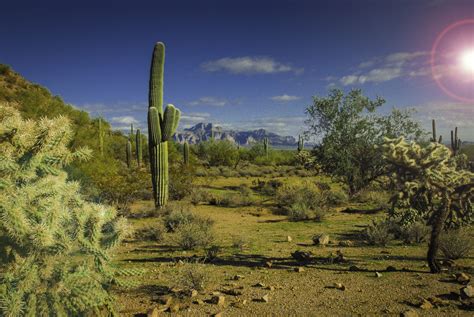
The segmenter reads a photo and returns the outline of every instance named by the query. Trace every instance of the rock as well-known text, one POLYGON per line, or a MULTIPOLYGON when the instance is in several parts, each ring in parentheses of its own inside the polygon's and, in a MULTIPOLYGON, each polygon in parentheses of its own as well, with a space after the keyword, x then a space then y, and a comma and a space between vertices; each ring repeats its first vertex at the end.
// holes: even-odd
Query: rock
POLYGON ((287 236, 287 242, 292 242, 292 237, 291 236, 287 236))
POLYGON ((457 273, 455 276, 457 282, 464 284, 466 283, 467 284, 470 280, 470 276, 465 273, 461 272, 463 273, 457 273))
POLYGON ((171 305, 169 308, 169 312, 178 312, 180 309, 180 305, 176 303, 176 304, 171 305))
POLYGON ((240 280, 244 278, 244 276, 240 275, 236 275, 232 278, 235 280, 240 280))
POLYGON ((235 296, 241 296, 243 294, 242 291, 234 289, 224 289, 226 290, 222 290, 223 293, 228 295, 235 296))
POLYGON ((297 267, 293 269, 295 270, 294 271, 299 273, 304 272, 304 268, 302 267, 297 267))
POLYGON ((219 306, 223 306, 225 302, 225 297, 223 296, 213 296, 211 299, 211 303, 212 303, 219 306))
POLYGON ((471 285, 467 285, 469 286, 464 287, 460 290, 461 296, 461 297, 466 298, 473 298, 474 296, 474 287, 471 285))
POLYGON ((264 266, 268 268, 271 268, 272 266, 272 262, 270 261, 266 261, 268 262, 265 262, 264 266))
POLYGON ((263 284, 265 283, 259 282, 253 286, 255 287, 259 287, 263 288, 267 285, 263 284))
POLYGON ((428 301, 425 299, 423 299, 419 306, 421 309, 425 310, 432 309, 433 307, 432 303, 428 301))
POLYGON ((349 267, 349 271, 359 271, 362 270, 358 267, 354 265, 353 265, 349 267))
POLYGON ((237 301, 232 304, 234 307, 238 308, 242 308, 247 305, 248 301, 244 299, 245 300, 239 301, 237 301))
POLYGON ((330 238, 328 234, 323 233, 323 234, 313 236, 312 240, 315 245, 325 246, 326 245, 329 243, 329 238, 330 238))
POLYGON ((273 286, 269 286, 265 288, 268 290, 273 291, 275 290, 275 287, 273 286))
POLYGON ((193 289, 192 291, 191 289, 190 296, 190 297, 194 297, 198 296, 198 291, 193 289))
POLYGON ((204 305, 204 301, 201 300, 201 299, 197 299, 193 301, 194 304, 202 306, 200 305, 204 305))
POLYGON ((418 317, 418 314, 415 310, 411 309, 410 309, 405 311, 400 314, 401 317, 418 317))
POLYGON ((382 277, 382 274, 378 272, 375 272, 375 277, 380 278, 382 277))
POLYGON ((157 307, 155 307, 151 309, 146 313, 147 317, 158 317, 160 316, 160 312, 162 312, 164 311, 157 307))
POLYGON ((344 291, 346 290, 346 287, 341 283, 334 283, 333 285, 333 289, 334 288, 344 291))
POLYGON ((310 261, 312 257, 312 253, 310 252, 302 251, 298 250, 292 253, 291 252, 291 256, 298 261, 303 262, 310 261))
POLYGON ((393 266, 387 266, 386 271, 389 272, 395 272, 398 270, 393 266))
POLYGON ((339 241, 338 245, 342 247, 353 247, 354 245, 354 243, 350 240, 342 240, 344 241, 339 241))
POLYGON ((269 296, 270 295, 266 294, 265 295, 261 297, 261 301, 267 303, 269 302, 269 296))

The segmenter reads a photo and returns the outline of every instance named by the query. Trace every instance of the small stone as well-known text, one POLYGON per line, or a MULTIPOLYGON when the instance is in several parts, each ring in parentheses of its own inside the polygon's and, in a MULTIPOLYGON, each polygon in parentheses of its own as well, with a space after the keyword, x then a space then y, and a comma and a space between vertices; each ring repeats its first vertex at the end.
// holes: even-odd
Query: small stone
POLYGON ((180 309, 180 305, 178 304, 174 304, 170 306, 169 309, 170 312, 178 312, 180 309))
POLYGON ((266 261, 268 262, 265 262, 264 266, 268 268, 271 268, 272 266, 272 262, 270 261, 266 261))
POLYGON ((197 299, 193 301, 194 304, 199 305, 199 306, 204 305, 204 301, 200 299, 197 299))
POLYGON ((183 290, 179 288, 175 287, 174 287, 170 289, 170 292, 174 294, 177 294, 182 292, 183 290))
POLYGON ((464 283, 468 283, 470 280, 470 276, 465 273, 459 273, 455 275, 457 283, 458 282, 464 284, 464 283))
POLYGON ((354 265, 353 265, 349 267, 349 271, 360 271, 360 268, 354 265))
POLYGON ((399 315, 402 317, 418 317, 418 313, 414 310, 412 309, 408 309, 410 310, 406 310, 399 315))
POLYGON ((198 291, 193 289, 192 291, 191 289, 190 296, 190 297, 194 297, 198 296, 198 291))
POLYGON ((248 301, 247 300, 243 300, 241 301, 237 301, 232 304, 232 306, 236 307, 237 308, 242 308, 247 305, 248 301))
POLYGON ((273 291, 275 290, 275 287, 273 286, 269 286, 265 288, 268 290, 273 291))
POLYGON ((261 297, 261 301, 267 303, 269 302, 269 296, 270 295, 266 294, 265 295, 261 297))
POLYGON ((219 306, 223 306, 225 302, 225 297, 223 296, 213 296, 211 299, 211 303, 215 304, 219 306))
POLYGON ((334 283, 333 286, 334 288, 344 291, 346 290, 346 287, 341 283, 334 283))
POLYGON ((159 317, 160 313, 159 309, 155 307, 155 308, 150 309, 147 313, 147 317, 159 317))
POLYGON ((221 292, 218 291, 214 291, 210 293, 212 294, 210 295, 217 296, 221 295, 221 292))
POLYGON ((233 296, 241 296, 243 294, 242 291, 234 289, 224 289, 226 290, 221 291, 225 294, 233 296))
POLYGON ((267 285, 263 284, 265 283, 259 282, 253 286, 255 287, 259 287, 263 288, 267 285))
POLYGON ((378 272, 375 272, 375 277, 380 278, 382 277, 382 274, 378 272))
POLYGON ((420 304, 419 307, 424 310, 432 309, 433 307, 432 303, 424 299, 423 300, 420 304))
POLYGON ((473 298, 474 296, 474 287, 472 285, 468 285, 468 286, 462 288, 460 292, 462 297, 467 298, 473 298))
POLYGON ((292 242, 292 240, 293 240, 291 236, 287 236, 287 242, 292 242))
POLYGON ((292 253, 291 252, 291 256, 298 261, 303 262, 310 261, 312 257, 312 253, 310 252, 298 250, 292 253))
POLYGON ((350 240, 342 240, 344 241, 339 241, 338 245, 342 247, 353 247, 354 245, 354 243, 350 240))
POLYGON ((387 266, 386 271, 389 272, 395 272, 398 270, 393 266, 387 266))
POLYGON ((294 268, 294 271, 300 273, 305 271, 303 267, 298 267, 294 268))
POLYGON ((316 245, 324 246, 328 244, 330 239, 329 235, 324 233, 322 234, 313 236, 313 243, 316 245))
POLYGON ((244 276, 240 275, 236 275, 232 278, 235 280, 240 280, 244 278, 244 276))

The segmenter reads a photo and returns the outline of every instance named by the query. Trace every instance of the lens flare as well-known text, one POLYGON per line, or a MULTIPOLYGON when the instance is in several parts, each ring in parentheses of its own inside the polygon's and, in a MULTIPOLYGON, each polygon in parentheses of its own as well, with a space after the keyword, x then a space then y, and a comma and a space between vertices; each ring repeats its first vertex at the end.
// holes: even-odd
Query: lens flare
POLYGON ((474 49, 468 51, 466 51, 462 53, 461 58, 461 64, 463 69, 469 72, 473 72, 474 74, 474 49))

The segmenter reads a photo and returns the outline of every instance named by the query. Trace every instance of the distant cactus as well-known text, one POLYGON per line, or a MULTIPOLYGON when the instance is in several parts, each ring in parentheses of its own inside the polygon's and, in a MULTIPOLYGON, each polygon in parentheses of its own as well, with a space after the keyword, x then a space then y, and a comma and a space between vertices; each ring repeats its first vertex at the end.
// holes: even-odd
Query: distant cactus
POLYGON ((176 130, 180 119, 180 110, 169 104, 163 112, 163 80, 165 56, 165 47, 163 43, 159 42, 154 47, 150 72, 149 89, 148 129, 149 139, 148 137, 151 174, 155 206, 159 208, 167 204, 168 196, 169 176, 168 171, 168 142, 172 137, 176 130))
POLYGON ((298 153, 304 150, 304 141, 303 136, 299 135, 298 140, 298 153))
POLYGON ((264 137, 263 141, 264 151, 266 156, 268 156, 269 150, 269 141, 267 137, 264 137))
POLYGON ((132 145, 130 141, 131 140, 128 140, 126 146, 126 161, 128 168, 131 168, 132 160, 132 145))
POLYGON ((103 156, 104 152, 104 140, 105 132, 103 131, 102 122, 102 118, 99 118, 98 125, 98 129, 99 147, 100 155, 103 156))
POLYGON ((183 157, 184 163, 185 165, 189 165, 189 145, 187 141, 186 141, 183 146, 183 157))
POLYGON ((142 142, 141 133, 140 129, 137 129, 136 132, 136 138, 135 142, 136 150, 136 154, 137 166, 139 167, 141 166, 142 158, 142 142))
POLYGON ((131 143, 132 142, 133 142, 134 131, 134 127, 132 122, 131 124, 130 133, 129 135, 131 143))
POLYGON ((432 119, 432 138, 429 140, 432 142, 442 143, 442 135, 439 136, 439 138, 437 138, 436 129, 436 123, 434 119, 432 119))
POLYGON ((451 130, 451 148, 453 156, 455 156, 458 154, 461 147, 461 141, 458 137, 458 129, 456 126, 454 132, 451 130))
POLYGON ((210 138, 213 142, 215 137, 214 134, 214 130, 212 126, 211 125, 210 138))

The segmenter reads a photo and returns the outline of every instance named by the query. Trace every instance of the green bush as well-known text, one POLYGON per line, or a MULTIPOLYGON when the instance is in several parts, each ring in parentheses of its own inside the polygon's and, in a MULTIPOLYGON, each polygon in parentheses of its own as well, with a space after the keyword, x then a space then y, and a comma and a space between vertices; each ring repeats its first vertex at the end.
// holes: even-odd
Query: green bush
POLYGON ((172 235, 172 239, 176 245, 182 249, 187 250, 193 250, 199 248, 205 248, 209 246, 214 240, 212 229, 212 222, 203 219, 195 218, 197 221, 184 222, 177 227, 172 235))
POLYGON ((427 241, 430 235, 431 228, 422 222, 415 222, 401 227, 400 234, 400 239, 404 242, 408 244, 417 244, 422 243, 427 241))
POLYGON ((368 244, 378 246, 385 246, 394 239, 394 235, 390 232, 390 224, 385 220, 381 221, 374 221, 369 225, 368 225, 363 234, 363 238, 364 237, 368 244))
POLYGON ((135 239, 143 241, 147 241, 160 242, 163 240, 166 230, 164 226, 161 222, 159 222, 155 224, 149 224, 144 227, 139 229, 135 231, 135 239))

